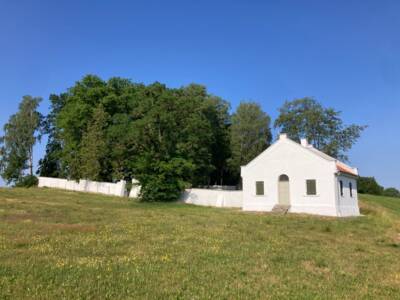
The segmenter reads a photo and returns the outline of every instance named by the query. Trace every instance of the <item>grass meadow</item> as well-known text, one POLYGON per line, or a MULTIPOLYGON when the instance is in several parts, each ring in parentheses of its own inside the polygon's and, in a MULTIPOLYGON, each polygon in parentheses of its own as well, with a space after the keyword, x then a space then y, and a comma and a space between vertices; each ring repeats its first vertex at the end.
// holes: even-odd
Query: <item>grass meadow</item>
POLYGON ((400 199, 360 195, 363 217, 341 219, 291 214, 282 216, 265 213, 246 213, 239 210, 199 207, 177 203, 140 203, 128 199, 47 189, 0 189, 0 299, 7 299, 174 299, 247 299, 251 298, 342 299, 376 298, 400 299, 400 199))

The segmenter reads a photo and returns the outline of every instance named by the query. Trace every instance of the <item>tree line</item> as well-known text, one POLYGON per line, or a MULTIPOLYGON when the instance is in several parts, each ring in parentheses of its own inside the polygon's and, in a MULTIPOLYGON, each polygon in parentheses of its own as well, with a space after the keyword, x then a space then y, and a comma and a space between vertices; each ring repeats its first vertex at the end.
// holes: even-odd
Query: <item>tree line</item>
POLYGON ((385 188, 380 185, 376 180, 374 177, 359 177, 358 180, 358 192, 361 193, 376 195, 392 197, 396 197, 400 198, 400 191, 397 189, 393 187, 385 188))
POLYGON ((148 201, 165 201, 176 200, 183 189, 190 186, 235 185, 240 184, 240 166, 246 164, 270 145, 273 137, 271 127, 287 133, 290 138, 298 141, 304 137, 317 148, 334 157, 346 160, 346 153, 359 138, 365 126, 353 124, 345 126, 337 110, 323 107, 317 100, 308 97, 285 102, 279 111, 279 116, 272 125, 270 117, 257 102, 242 101, 232 114, 229 102, 220 97, 210 94, 203 85, 193 84, 179 88, 170 88, 159 82, 147 85, 116 77, 105 80, 93 75, 87 75, 63 93, 50 95, 50 111, 47 116, 42 116, 37 110, 41 99, 28 96, 24 97, 17 112, 4 127, 4 135, 0 140, 0 173, 7 183, 19 185, 32 180, 33 147, 43 134, 48 136, 45 155, 39 162, 38 174, 44 176, 77 179, 83 178, 100 181, 110 181, 138 179, 142 187, 141 198, 148 201))

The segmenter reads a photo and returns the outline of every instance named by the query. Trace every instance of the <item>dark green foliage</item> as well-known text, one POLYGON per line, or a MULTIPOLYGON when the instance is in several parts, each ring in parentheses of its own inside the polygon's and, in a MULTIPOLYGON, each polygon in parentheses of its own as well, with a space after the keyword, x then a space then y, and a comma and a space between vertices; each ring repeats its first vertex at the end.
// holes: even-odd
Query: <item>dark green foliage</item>
POLYGON ((208 94, 204 86, 193 84, 177 89, 171 89, 160 83, 155 83, 147 86, 133 83, 127 79, 113 78, 105 82, 98 77, 90 75, 85 77, 66 92, 58 96, 52 95, 52 111, 47 120, 47 132, 50 136, 45 158, 40 163, 40 174, 47 176, 53 174, 76 179, 81 178, 103 181, 137 178, 142 184, 142 200, 175 200, 183 188, 188 185, 204 185, 221 183, 228 172, 226 163, 230 154, 228 129, 229 123, 229 104, 217 97, 208 94))
POLYGON ((38 185, 38 179, 36 176, 32 175, 28 175, 23 177, 14 185, 17 187, 22 187, 26 188, 35 187, 38 185))
POLYGON ((16 184, 24 180, 25 173, 26 169, 30 175, 33 176, 33 148, 37 141, 40 140, 41 132, 39 131, 42 120, 42 115, 37 111, 41 98, 37 98, 29 96, 24 96, 19 106, 18 112, 10 117, 9 121, 4 125, 4 136, 0 137, 0 173, 3 178, 8 184, 12 183, 16 184))
POLYGON ((315 99, 306 97, 287 102, 280 108, 280 115, 275 121, 275 127, 280 128, 281 132, 287 133, 290 138, 298 141, 302 138, 306 138, 316 148, 338 159, 347 160, 345 153, 349 150, 360 136, 362 131, 367 127, 353 124, 349 125, 344 125, 340 115, 340 111, 336 111, 332 108, 325 108, 319 103, 315 99))
POLYGON ((223 185, 226 184, 237 184, 236 178, 232 177, 232 173, 228 165, 227 159, 231 156, 231 150, 229 131, 230 120, 229 109, 229 103, 216 96, 212 96, 207 98, 208 104, 207 108, 205 111, 207 118, 210 122, 212 133, 214 139, 211 148, 212 157, 211 159, 211 163, 214 169, 208 182, 207 183, 223 185))
POLYGON ((37 172, 38 175, 46 177, 51 177, 60 178, 64 177, 63 174, 60 158, 60 154, 62 150, 61 144, 57 141, 49 138, 49 140, 46 146, 46 150, 45 155, 43 158, 39 160, 39 166, 37 172))
POLYGON ((219 104, 224 102, 208 96, 203 86, 193 85, 175 90, 167 88, 158 82, 147 87, 146 93, 137 104, 136 110, 142 114, 132 124, 132 129, 136 136, 135 141, 139 142, 136 149, 136 155, 132 158, 135 177, 142 183, 142 199, 154 201, 166 201, 175 200, 186 184, 197 185, 204 185, 209 183, 216 168, 212 161, 224 160, 225 158, 216 157, 218 152, 213 152, 219 142, 216 127, 226 125, 215 118, 220 114, 219 104))
POLYGON ((384 191, 383 187, 379 185, 374 177, 359 177, 357 182, 358 190, 359 193, 369 194, 376 195, 382 195, 384 191))
MULTIPOLYGON (((238 184, 240 177, 240 166, 246 164, 270 145, 272 138, 270 127, 270 118, 257 103, 241 103, 231 119, 229 112, 229 104, 221 98, 209 94, 204 86, 193 84, 179 88, 169 88, 158 82, 148 85, 134 83, 129 80, 116 77, 105 81, 96 76, 88 75, 64 93, 51 96, 51 111, 46 119, 44 128, 49 137, 45 157, 40 161, 39 174, 52 177, 85 178, 100 181, 110 181, 138 179, 142 187, 141 192, 142 199, 148 201, 167 201, 176 200, 184 187, 220 184, 238 184)), ((331 109, 324 109, 312 99, 304 99, 285 104, 281 111, 281 115, 275 124, 288 132, 291 137, 298 138, 306 136, 319 148, 335 156, 342 156, 344 151, 350 148, 364 127, 353 125, 345 127, 338 117, 339 113, 331 109)))
POLYGON ((270 127, 270 117, 261 109, 260 105, 254 102, 241 102, 232 118, 232 123, 230 129, 230 140, 232 155, 229 161, 230 168, 238 180, 240 176, 240 167, 248 163, 270 145, 272 138, 270 127))
POLYGON ((46 147, 45 157, 39 160, 39 167, 37 172, 40 176, 62 178, 66 176, 66 172, 62 164, 61 158, 62 150, 62 141, 60 137, 60 129, 56 125, 56 120, 58 115, 64 106, 66 101, 67 95, 66 93, 59 95, 50 95, 49 99, 51 103, 50 109, 49 113, 44 120, 43 125, 43 133, 48 135, 48 141, 46 147))
POLYGON ((100 181, 103 179, 107 179, 108 175, 106 171, 108 171, 107 164, 107 154, 108 150, 107 145, 106 134, 107 124, 109 116, 104 110, 103 106, 99 105, 94 111, 92 121, 88 126, 82 137, 80 152, 80 171, 82 178, 91 180, 100 181))
POLYGON ((82 177, 81 162, 81 142, 84 134, 89 125, 92 121, 93 111, 102 101, 107 95, 107 88, 106 83, 96 76, 88 75, 78 82, 73 87, 68 90, 64 105, 56 117, 56 125, 59 129, 59 137, 62 141, 63 147, 61 155, 62 163, 67 167, 67 175, 72 178, 77 179, 82 177))
POLYGON ((168 161, 163 161, 144 158, 138 162, 138 173, 137 178, 141 184, 141 200, 146 201, 176 201, 179 197, 182 190, 190 184, 184 180, 194 169, 194 165, 187 160, 179 158, 174 158, 168 161))
POLYGON ((378 183, 374 177, 359 177, 357 183, 358 187, 358 191, 359 193, 375 195, 380 195, 390 197, 400 197, 400 191, 397 189, 393 187, 386 188, 386 189, 380 185, 378 183))
POLYGON ((391 187, 392 188, 387 188, 383 191, 383 195, 389 197, 398 197, 396 198, 400 197, 400 191, 398 189, 391 187))

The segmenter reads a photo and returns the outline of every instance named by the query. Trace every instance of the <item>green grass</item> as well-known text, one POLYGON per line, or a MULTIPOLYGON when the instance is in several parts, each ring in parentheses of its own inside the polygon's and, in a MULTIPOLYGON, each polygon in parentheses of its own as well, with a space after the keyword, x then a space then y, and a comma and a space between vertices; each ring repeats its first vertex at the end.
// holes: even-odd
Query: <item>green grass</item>
POLYGON ((161 204, 137 203, 126 199, 46 189, 0 189, 0 298, 72 299, 179 298, 189 299, 276 298, 319 299, 400 298, 400 199, 361 195, 364 217, 340 219, 298 215, 277 216, 270 214, 246 213, 236 210, 199 207, 177 203, 161 204))

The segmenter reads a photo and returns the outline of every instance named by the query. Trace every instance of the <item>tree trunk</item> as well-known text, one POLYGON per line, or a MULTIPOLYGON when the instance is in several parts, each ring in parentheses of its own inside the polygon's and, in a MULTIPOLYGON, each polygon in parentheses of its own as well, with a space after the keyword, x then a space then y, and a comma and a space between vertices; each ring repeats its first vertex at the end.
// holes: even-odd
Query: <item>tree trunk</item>
POLYGON ((30 175, 33 176, 33 148, 31 148, 29 162, 30 160, 30 175))

